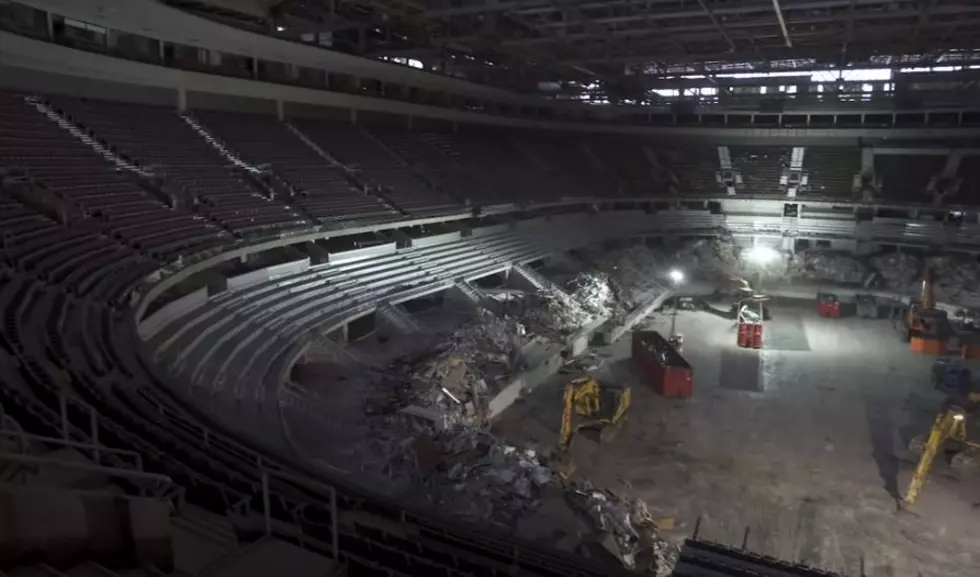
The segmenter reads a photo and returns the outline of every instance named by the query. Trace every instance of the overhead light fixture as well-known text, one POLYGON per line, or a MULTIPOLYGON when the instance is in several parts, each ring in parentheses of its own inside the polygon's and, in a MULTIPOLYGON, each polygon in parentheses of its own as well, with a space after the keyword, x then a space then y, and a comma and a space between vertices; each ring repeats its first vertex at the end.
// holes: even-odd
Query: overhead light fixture
POLYGON ((769 264, 775 261, 780 257, 779 252, 772 248, 767 246, 753 246, 744 252, 743 257, 748 261, 756 264, 763 265, 769 264))
POLYGON ((683 282, 685 277, 683 271, 676 269, 672 269, 668 274, 671 281, 675 284, 679 284, 683 282))
POLYGON ((282 32, 286 30, 286 27, 282 25, 275 25, 277 26, 275 28, 277 32, 282 32))

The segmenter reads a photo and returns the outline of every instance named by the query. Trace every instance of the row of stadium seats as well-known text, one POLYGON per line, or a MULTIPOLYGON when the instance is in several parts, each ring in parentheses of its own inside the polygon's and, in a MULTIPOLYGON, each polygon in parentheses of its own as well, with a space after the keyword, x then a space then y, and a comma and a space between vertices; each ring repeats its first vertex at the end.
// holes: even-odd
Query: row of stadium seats
MULTIPOLYGON (((429 133, 394 127, 365 127, 316 119, 296 118, 283 122, 269 116, 209 111, 193 112, 185 117, 170 108, 52 96, 50 108, 62 114, 46 115, 19 94, 0 91, 0 163, 29 170, 31 182, 103 221, 110 234, 157 252, 177 251, 227 235, 223 242, 268 229, 298 228, 345 219, 386 219, 407 214, 421 216, 486 204, 552 202, 564 199, 716 194, 724 191, 718 146, 686 144, 668 147, 638 138, 509 132, 429 133), (89 138, 108 147, 120 157, 154 176, 141 179, 97 154, 91 146, 59 125, 69 123, 89 138), (224 157, 215 144, 233 152, 259 170, 249 171, 224 157), (210 142, 192 126, 194 119, 215 138, 210 142), (258 174, 271 172, 271 182, 258 174)), ((861 166, 859 147, 809 146, 802 167, 810 182, 797 193, 808 197, 851 198, 861 166)), ((875 162, 881 197, 930 203, 929 183, 943 169, 944 155, 878 155, 875 162)), ((737 194, 781 195, 780 178, 786 174, 791 147, 730 145, 731 168, 742 177, 737 194)), ((964 157, 963 172, 974 157, 964 157)))
MULTIPOLYGON (((329 550, 332 535, 329 493, 319 489, 307 470, 297 469, 266 452, 259 453, 205 421, 179 403, 141 362, 132 323, 113 307, 75 294, 64 284, 46 281, 28 270, 0 267, 0 348, 5 359, 12 359, 17 368, 0 376, 0 405, 29 432, 58 438, 62 434, 59 413, 60 397, 67 394, 68 439, 82 443, 95 442, 89 415, 95 410, 98 441, 109 447, 130 448, 143 456, 144 470, 168 476, 186 490, 186 500, 219 515, 244 515, 261 509, 260 466, 274 473, 269 480, 276 535, 292 538, 301 529, 304 542, 329 550)), ((405 514, 400 508, 375 499, 343 484, 337 488, 339 558, 356 574, 428 575, 465 576, 510 574, 516 564, 542 575, 599 575, 585 564, 554 552, 523 548, 445 521, 405 514), (386 528, 395 525, 415 535, 410 541, 386 528)), ((275 434, 274 418, 265 418, 248 432, 262 434, 257 444, 276 452, 289 451, 275 434)), ((125 292, 129 280, 104 269, 107 292, 125 292)), ((372 274, 364 263, 350 263, 343 274, 364 280, 372 274)), ((132 465, 108 454, 100 462, 106 466, 128 468, 132 465)), ((487 266, 483 260, 458 255, 459 266, 487 266)), ((86 266, 82 257, 67 264, 69 275, 86 266)), ((498 247, 517 245, 488 237, 485 243, 498 247)), ((515 259, 529 258, 526 248, 508 253, 515 259)), ((446 277, 459 271, 447 265, 446 277)), ((453 251, 445 246, 428 252, 453 251)))

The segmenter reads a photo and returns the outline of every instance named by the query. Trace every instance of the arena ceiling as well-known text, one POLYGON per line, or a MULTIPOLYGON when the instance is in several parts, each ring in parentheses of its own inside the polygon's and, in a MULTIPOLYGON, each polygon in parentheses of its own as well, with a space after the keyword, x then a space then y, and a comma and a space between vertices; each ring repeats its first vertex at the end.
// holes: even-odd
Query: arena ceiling
MULTIPOLYGON (((980 2, 973 0, 286 0, 247 0, 233 4, 253 4, 280 33, 328 34, 335 48, 368 56, 410 58, 432 68, 486 82, 528 87, 539 82, 600 82, 610 90, 642 91, 647 80, 674 74, 709 74, 721 72, 800 71, 852 66, 865 67, 936 66, 980 60, 980 54, 969 52, 980 47, 980 2)), ((204 0, 227 5, 229 0, 204 0)))

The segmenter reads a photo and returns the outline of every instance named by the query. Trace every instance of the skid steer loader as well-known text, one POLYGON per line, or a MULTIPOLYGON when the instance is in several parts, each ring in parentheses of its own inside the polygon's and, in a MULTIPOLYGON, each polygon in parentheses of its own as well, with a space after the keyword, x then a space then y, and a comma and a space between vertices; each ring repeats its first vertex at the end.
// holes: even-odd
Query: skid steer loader
POLYGON ((563 394, 562 418, 557 449, 557 462, 553 468, 560 474, 566 478, 574 474, 576 466, 569 454, 569 448, 576 433, 585 430, 599 430, 599 443, 607 443, 612 441, 621 429, 631 405, 631 388, 601 384, 593 376, 572 380, 565 387, 563 394))

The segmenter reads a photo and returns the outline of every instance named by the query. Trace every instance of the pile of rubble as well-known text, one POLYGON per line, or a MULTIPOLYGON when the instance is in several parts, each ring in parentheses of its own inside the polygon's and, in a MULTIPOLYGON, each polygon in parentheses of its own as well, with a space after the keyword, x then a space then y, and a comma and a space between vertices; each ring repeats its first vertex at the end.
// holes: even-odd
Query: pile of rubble
POLYGON ((605 275, 592 273, 580 273, 569 282, 570 293, 554 285, 549 285, 533 293, 525 293, 517 290, 494 295, 494 300, 498 302, 501 313, 519 319, 529 334, 540 335, 552 340, 560 340, 576 332, 599 317, 608 313, 613 294, 605 275))
POLYGON ((508 445, 487 432, 470 428, 459 427, 441 431, 421 428, 400 443, 401 454, 394 460, 404 467, 398 474, 415 477, 416 496, 441 512, 450 512, 474 523, 494 525, 527 539, 547 541, 571 552, 585 553, 591 544, 604 548, 626 567, 660 577, 669 575, 677 561, 680 550, 661 536, 659 529, 643 502, 618 495, 612 491, 596 489, 589 481, 578 484, 565 484, 533 449, 522 449, 508 445))
POLYGON ((536 293, 527 295, 525 299, 515 302, 510 300, 508 313, 515 314, 521 319, 532 332, 557 340, 574 333, 589 323, 595 318, 595 314, 586 309, 584 305, 572 296, 558 289, 544 289, 536 293), (519 307, 519 311, 514 311, 514 307, 519 307))
POLYGON ((861 283, 869 273, 862 262, 850 255, 838 252, 810 250, 797 254, 792 263, 789 272, 792 277, 820 281, 828 281, 848 283, 861 283))
POLYGON ((679 549, 661 536, 660 529, 643 501, 620 496, 610 491, 596 488, 588 480, 578 485, 570 485, 566 497, 574 508, 589 517, 596 528, 605 533, 606 538, 601 541, 602 545, 619 558, 625 567, 642 573, 665 577, 670 576, 679 558, 679 549))
POLYGON ((591 266, 605 275, 611 295, 611 313, 616 314, 623 314, 650 300, 665 291, 668 281, 663 277, 669 268, 664 265, 665 260, 662 252, 653 250, 643 245, 635 245, 624 249, 588 258, 591 266))
POLYGON ((964 306, 973 307, 980 305, 980 265, 973 259, 950 256, 928 258, 927 266, 931 266, 936 276, 936 297, 941 301, 954 302, 964 306))
POLYGON ((730 237, 721 237, 706 239, 698 239, 688 242, 679 249, 673 259, 672 266, 676 266, 686 271, 697 271, 702 274, 710 276, 727 275, 739 275, 743 273, 738 249, 730 237))
POLYGON ((870 260, 872 267, 878 272, 884 288, 895 291, 901 294, 915 294, 921 282, 922 262, 918 257, 904 253, 890 253, 873 256, 870 260))
POLYGON ((449 424, 459 422, 479 423, 490 398, 517 373, 523 369, 522 348, 525 342, 525 327, 512 316, 496 315, 486 309, 478 309, 478 316, 421 353, 399 357, 385 368, 375 396, 367 401, 366 411, 371 414, 390 414, 410 406, 434 410, 449 424))
POLYGON ((608 314, 612 302, 613 294, 609 284, 608 275, 596 272, 583 272, 575 276, 569 283, 571 297, 585 310, 596 317, 608 314))

